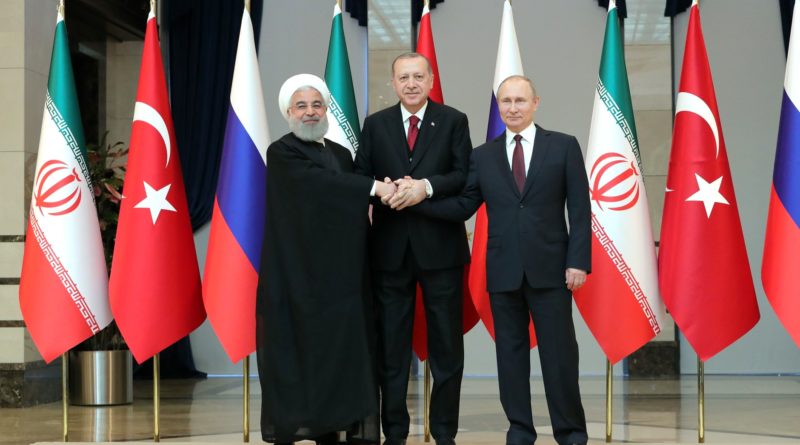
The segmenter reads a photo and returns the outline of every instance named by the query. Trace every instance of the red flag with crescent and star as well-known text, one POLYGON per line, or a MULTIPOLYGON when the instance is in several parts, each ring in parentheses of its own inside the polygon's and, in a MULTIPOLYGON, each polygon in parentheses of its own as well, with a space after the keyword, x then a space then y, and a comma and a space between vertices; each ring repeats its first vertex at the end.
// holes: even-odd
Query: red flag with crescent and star
POLYGON ((743 236, 711 74, 702 33, 698 6, 696 0, 691 9, 679 91, 677 96, 672 145, 666 188, 659 253, 659 283, 664 301, 674 320, 701 360, 706 361, 747 333, 758 322, 760 316, 743 236))
POLYGON ((198 266, 179 158, 174 133, 157 33, 155 16, 151 10, 147 25, 131 135, 130 148, 109 285, 111 308, 119 328, 135 359, 140 363, 166 348, 198 327, 205 320, 198 266))

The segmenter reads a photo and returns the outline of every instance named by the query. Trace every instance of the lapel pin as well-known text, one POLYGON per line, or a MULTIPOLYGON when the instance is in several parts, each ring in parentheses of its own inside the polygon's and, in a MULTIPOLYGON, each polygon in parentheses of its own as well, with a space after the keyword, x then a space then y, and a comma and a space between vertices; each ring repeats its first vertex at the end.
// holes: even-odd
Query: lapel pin
POLYGON ((435 122, 431 122, 431 126, 435 126, 435 122))

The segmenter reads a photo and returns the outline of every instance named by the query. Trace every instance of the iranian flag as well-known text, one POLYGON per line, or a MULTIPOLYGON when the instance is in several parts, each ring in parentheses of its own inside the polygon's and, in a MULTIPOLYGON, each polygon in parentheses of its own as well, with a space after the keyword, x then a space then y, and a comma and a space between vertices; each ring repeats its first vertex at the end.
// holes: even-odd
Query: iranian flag
POLYGON ((615 1, 610 0, 609 7, 586 158, 586 166, 590 184, 592 212, 592 274, 583 287, 574 293, 576 303, 587 324, 611 363, 615 363, 641 347, 660 332, 664 323, 665 311, 659 293, 656 256, 646 195, 642 175, 641 161, 625 63, 623 45, 615 1))
POLYGON ((108 298, 107 285, 108 278, 90 176, 86 160, 86 151, 63 16, 59 12, 56 25, 30 209, 19 289, 21 311, 27 327, 44 360, 49 363, 63 353, 108 325, 112 319, 108 298))
POLYGON ((334 7, 325 74, 325 81, 331 93, 331 102, 327 112, 329 128, 325 137, 349 149, 354 157, 359 145, 360 128, 353 84, 343 26, 342 13, 338 3, 334 7))

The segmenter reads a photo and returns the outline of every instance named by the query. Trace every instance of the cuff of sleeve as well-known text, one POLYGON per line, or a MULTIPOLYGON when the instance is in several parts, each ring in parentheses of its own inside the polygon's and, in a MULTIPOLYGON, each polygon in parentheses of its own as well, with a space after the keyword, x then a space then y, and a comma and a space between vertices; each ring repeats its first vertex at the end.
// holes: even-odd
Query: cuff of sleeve
POLYGON ((429 180, 424 178, 423 180, 425 184, 425 189, 427 197, 427 198, 431 198, 433 194, 433 189, 431 184, 429 180))
POLYGON ((370 197, 374 197, 376 194, 376 182, 374 181, 372 185, 372 187, 370 191, 370 197))

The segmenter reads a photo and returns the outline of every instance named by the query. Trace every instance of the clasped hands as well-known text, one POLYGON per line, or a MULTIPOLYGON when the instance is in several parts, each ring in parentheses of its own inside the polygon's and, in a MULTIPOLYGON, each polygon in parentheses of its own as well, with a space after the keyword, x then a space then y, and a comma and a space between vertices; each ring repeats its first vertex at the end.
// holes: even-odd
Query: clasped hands
POLYGON ((381 198, 382 203, 396 210, 400 210, 418 204, 427 197, 425 181, 412 179, 409 175, 406 177, 392 181, 390 178, 386 177, 383 182, 376 182, 376 195, 381 198))

